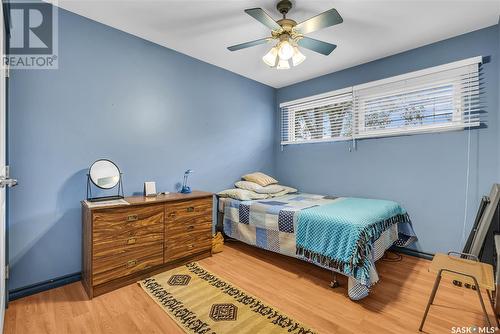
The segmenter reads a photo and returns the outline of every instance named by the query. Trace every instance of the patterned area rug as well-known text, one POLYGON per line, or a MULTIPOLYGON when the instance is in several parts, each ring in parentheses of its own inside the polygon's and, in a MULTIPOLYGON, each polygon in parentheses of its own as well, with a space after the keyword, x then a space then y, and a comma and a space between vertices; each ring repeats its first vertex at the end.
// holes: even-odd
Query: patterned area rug
POLYGON ((241 289, 217 277, 196 263, 190 263, 184 266, 165 272, 139 282, 140 285, 153 300, 162 307, 165 311, 186 333, 206 334, 217 333, 221 334, 228 333, 263 333, 313 334, 312 330, 297 322, 272 306, 265 303, 241 289))

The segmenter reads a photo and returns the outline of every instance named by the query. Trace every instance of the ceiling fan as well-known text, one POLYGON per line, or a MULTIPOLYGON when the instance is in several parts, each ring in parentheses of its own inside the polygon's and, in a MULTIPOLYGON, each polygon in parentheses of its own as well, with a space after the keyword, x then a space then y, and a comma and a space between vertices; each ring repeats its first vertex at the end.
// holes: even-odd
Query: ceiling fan
POLYGON ((298 24, 294 20, 286 18, 286 15, 292 7, 291 1, 287 0, 282 0, 277 3, 277 9, 284 17, 277 21, 271 18, 263 9, 259 8, 246 9, 245 12, 252 17, 266 26, 271 29, 271 37, 264 38, 228 47, 228 50, 235 51, 269 42, 274 40, 278 41, 274 47, 262 58, 265 63, 270 66, 279 69, 288 69, 292 66, 296 66, 303 62, 306 57, 300 51, 298 46, 303 47, 324 55, 329 55, 336 47, 336 45, 304 36, 304 35, 321 29, 327 27, 335 25, 343 22, 342 16, 333 8, 298 24))

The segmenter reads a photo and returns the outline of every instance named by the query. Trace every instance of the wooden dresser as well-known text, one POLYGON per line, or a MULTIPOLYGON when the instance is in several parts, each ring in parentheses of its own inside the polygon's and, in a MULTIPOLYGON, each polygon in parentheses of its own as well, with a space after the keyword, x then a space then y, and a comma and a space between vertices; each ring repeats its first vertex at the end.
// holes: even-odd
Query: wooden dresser
POLYGON ((82 201, 83 239, 83 258, 82 283, 90 298, 129 284, 186 262, 200 259, 211 255, 212 219, 213 193, 194 191, 190 194, 181 194, 175 193, 153 197, 134 196, 125 198, 129 205, 89 207, 86 201, 82 201))

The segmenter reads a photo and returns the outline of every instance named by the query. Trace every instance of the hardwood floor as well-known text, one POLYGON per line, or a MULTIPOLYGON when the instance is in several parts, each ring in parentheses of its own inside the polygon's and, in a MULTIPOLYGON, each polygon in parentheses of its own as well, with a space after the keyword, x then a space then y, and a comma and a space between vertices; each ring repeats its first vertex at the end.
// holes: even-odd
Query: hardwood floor
MULTIPOLYGON (((370 296, 359 302, 350 301, 346 293, 347 278, 340 278, 341 287, 334 289, 327 288, 331 275, 328 271, 301 261, 254 248, 238 242, 229 242, 223 252, 198 262, 207 269, 244 289, 300 321, 314 328, 320 333, 416 333, 435 277, 427 271, 429 261, 403 255, 403 261, 395 263, 380 260, 377 264, 380 281, 373 289, 370 296)), ((4 333, 179 333, 183 333, 164 311, 150 299, 136 283, 95 298, 89 302, 81 284, 78 282, 11 302, 6 312, 4 333)), ((435 302, 437 306, 432 306, 424 331, 428 333, 451 333, 452 326, 486 326, 475 291, 459 288, 443 280, 435 302)), ((494 317, 489 309, 492 322, 494 317)))

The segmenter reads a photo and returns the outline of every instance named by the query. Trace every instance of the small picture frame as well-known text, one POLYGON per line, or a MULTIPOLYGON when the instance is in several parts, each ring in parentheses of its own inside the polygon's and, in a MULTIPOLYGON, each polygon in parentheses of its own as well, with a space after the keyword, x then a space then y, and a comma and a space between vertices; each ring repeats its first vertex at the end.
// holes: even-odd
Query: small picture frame
POLYGON ((156 190, 156 183, 151 181, 147 181, 149 182, 144 182, 144 194, 146 197, 155 196, 157 195, 156 190))

